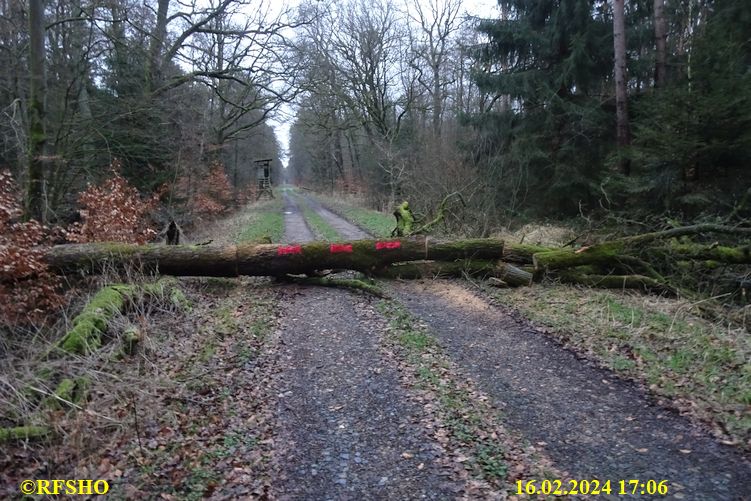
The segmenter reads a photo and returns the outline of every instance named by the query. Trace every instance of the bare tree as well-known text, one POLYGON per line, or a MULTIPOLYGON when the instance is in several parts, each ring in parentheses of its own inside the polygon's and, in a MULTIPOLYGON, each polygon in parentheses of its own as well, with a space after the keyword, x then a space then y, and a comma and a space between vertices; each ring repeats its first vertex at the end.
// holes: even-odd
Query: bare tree
POLYGON ((214 92, 218 109, 228 110, 222 128, 222 137, 229 138, 259 123, 280 104, 294 97, 294 68, 290 68, 285 51, 287 44, 284 31, 302 24, 289 22, 289 11, 273 13, 270 2, 257 3, 244 0, 224 0, 207 4, 194 1, 190 10, 174 12, 168 15, 170 0, 159 0, 156 23, 152 34, 146 73, 155 84, 147 87, 155 97, 183 85, 193 82, 204 84, 214 92), (257 109, 264 111, 252 124, 244 123, 239 126, 240 118, 257 109), (170 71, 170 67, 190 68, 189 71, 170 71), (167 33, 172 40, 166 44, 167 33))
POLYGON ((435 135, 440 137, 444 103, 447 96, 447 88, 452 82, 449 77, 446 67, 451 49, 452 37, 461 27, 459 16, 461 4, 458 0, 430 0, 426 3, 418 0, 414 0, 408 8, 412 21, 417 24, 418 30, 417 37, 411 40, 412 50, 415 56, 414 66, 418 71, 418 81, 421 87, 428 93, 432 106, 432 128, 435 135), (427 66, 428 76, 423 73, 423 64, 427 66))

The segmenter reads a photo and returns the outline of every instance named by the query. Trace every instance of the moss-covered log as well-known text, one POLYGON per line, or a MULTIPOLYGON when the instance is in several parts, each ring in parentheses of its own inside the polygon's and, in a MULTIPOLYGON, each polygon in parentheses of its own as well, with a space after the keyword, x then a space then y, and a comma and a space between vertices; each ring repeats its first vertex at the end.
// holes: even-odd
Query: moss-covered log
POLYGON ((70 378, 65 378, 60 381, 53 394, 49 395, 45 401, 47 405, 52 408, 64 408, 70 406, 76 406, 80 403, 85 400, 88 387, 90 383, 89 379, 85 377, 79 377, 74 379, 70 378))
POLYGON ((622 253, 624 244, 621 242, 609 242, 576 251, 572 249, 561 249, 538 252, 533 255, 533 263, 536 270, 547 271, 559 270, 564 269, 587 265, 596 265, 605 266, 614 264, 622 253))
POLYGON ((236 246, 221 247, 198 245, 179 245, 169 246, 153 244, 139 245, 116 243, 89 243, 87 244, 71 244, 54 246, 47 252, 45 259, 52 270, 61 273, 84 272, 100 273, 112 268, 120 268, 126 265, 139 267, 146 271, 159 272, 170 275, 182 275, 173 271, 177 270, 193 269, 196 276, 236 276, 237 256, 236 246))
POLYGON ((734 247, 715 245, 703 245, 695 244, 677 243, 651 251, 660 253, 665 257, 681 260, 695 260, 706 261, 729 264, 751 264, 751 246, 744 246, 734 247))
MULTIPOLYGON (((680 237, 708 233, 717 233, 741 235, 751 235, 751 228, 726 226, 714 224, 701 224, 636 235, 600 243, 577 250, 567 249, 559 249, 536 252, 533 256, 535 269, 548 271, 563 269, 586 265, 611 265, 618 262, 619 257, 628 256, 636 249, 643 249, 649 245, 656 248, 662 247, 654 242, 680 237)), ((750 262, 748 246, 740 247, 705 246, 687 244, 685 245, 672 245, 666 254, 675 253, 676 259, 700 259, 739 264, 746 264, 750 262)))
POLYGON ((373 275, 381 278, 404 279, 434 278, 441 277, 460 277, 466 274, 473 275, 477 275, 486 272, 490 272, 495 265, 493 261, 483 260, 435 261, 415 260, 417 261, 404 262, 381 268, 373 272, 373 275))
POLYGON ((20 427, 0 428, 0 443, 15 440, 38 439, 49 436, 51 432, 49 428, 40 426, 18 426, 20 427))
POLYGON ((135 265, 147 270, 175 276, 282 276, 288 274, 303 274, 322 269, 346 269, 369 273, 393 263, 418 260, 499 259, 503 256, 503 240, 494 239, 441 240, 424 237, 415 237, 387 241, 365 240, 338 243, 316 242, 299 245, 233 245, 220 247, 204 246, 165 246, 159 245, 91 244, 65 245, 53 247, 45 257, 51 268, 59 272, 87 271, 98 272, 114 267, 135 265))
POLYGON ((498 279, 502 280, 507 285, 511 287, 526 286, 531 285, 533 281, 533 274, 527 271, 507 263, 497 263, 493 276, 498 279))
POLYGON ((515 244, 505 243, 502 259, 506 262, 521 264, 533 264, 533 254, 542 252, 551 251, 554 249, 537 245, 525 244, 515 244))
POLYGON ((123 356, 133 354, 143 338, 143 334, 138 327, 134 325, 131 325, 124 330, 121 341, 122 343, 121 352, 123 356))
POLYGON ((377 286, 366 281, 358 279, 345 279, 326 277, 296 277, 286 276, 282 280, 305 285, 312 285, 328 287, 339 287, 362 291, 380 298, 387 298, 386 294, 377 286))
POLYGON ((126 306, 141 295, 146 295, 168 300, 176 306, 185 308, 187 301, 179 288, 177 281, 174 277, 165 277, 152 284, 131 285, 127 284, 118 284, 105 287, 95 294, 84 307, 80 314, 75 317, 72 322, 73 326, 58 343, 58 347, 66 352, 76 354, 83 354, 94 351, 100 347, 102 342, 101 338, 112 318, 124 310, 126 306))

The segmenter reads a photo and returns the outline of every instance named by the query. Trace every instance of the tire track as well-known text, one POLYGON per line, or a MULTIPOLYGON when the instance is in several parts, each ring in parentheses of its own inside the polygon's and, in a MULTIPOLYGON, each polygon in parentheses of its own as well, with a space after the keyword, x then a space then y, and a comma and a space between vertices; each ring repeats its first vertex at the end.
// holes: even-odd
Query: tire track
POLYGON ((284 207, 284 221, 285 227, 283 239, 285 243, 302 243, 314 240, 314 235, 308 227, 302 214, 294 198, 284 191, 283 196, 285 204, 284 207))
MULTIPOLYGON (((567 471, 578 479, 610 479, 616 493, 619 480, 668 480, 670 498, 698 500, 751 500, 751 466, 745 456, 734 448, 722 445, 687 419, 654 404, 648 395, 636 385, 580 359, 532 327, 515 312, 494 306, 454 281, 423 282, 393 283, 389 286, 395 297, 417 317, 426 323, 450 356, 504 412, 509 427, 543 450, 561 470, 567 471)), ((316 201, 305 196, 305 201, 346 239, 367 238, 367 233, 324 208, 316 201)))
POLYGON ((619 480, 668 480, 670 498, 698 500, 747 500, 751 491, 751 467, 742 454, 732 447, 723 445, 676 413, 653 404, 648 396, 633 383, 620 380, 610 372, 582 361, 511 312, 494 306, 456 282, 445 281, 392 283, 391 291, 413 314, 425 322, 457 364, 470 375, 504 412, 508 425, 534 443, 540 445, 557 467, 570 473, 577 479, 610 479, 615 492, 619 480))
MULTIPOLYGON (((450 499, 463 489, 463 483, 447 479, 451 475, 439 465, 440 448, 428 436, 421 424, 422 409, 408 398, 407 391, 401 385, 397 370, 385 363, 379 349, 379 333, 384 329, 383 321, 368 304, 371 300, 342 290, 299 286, 282 286, 281 291, 284 305, 279 337, 279 371, 274 386, 278 397, 275 420, 278 426, 275 448, 279 474, 273 487, 281 499, 450 499)), ((305 242, 314 239, 295 201, 285 193, 285 242, 305 242)), ((346 238, 362 238, 365 233, 319 207, 320 213, 346 238)))

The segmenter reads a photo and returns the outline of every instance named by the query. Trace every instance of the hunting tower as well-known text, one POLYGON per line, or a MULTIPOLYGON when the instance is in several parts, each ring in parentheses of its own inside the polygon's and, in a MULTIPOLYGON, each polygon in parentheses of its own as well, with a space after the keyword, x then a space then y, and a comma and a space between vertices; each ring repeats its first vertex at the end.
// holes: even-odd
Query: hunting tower
POLYGON ((258 186, 258 192, 256 200, 260 199, 262 195, 267 195, 271 198, 274 198, 271 182, 271 165, 272 159, 265 159, 255 160, 254 163, 256 167, 256 174, 258 186))

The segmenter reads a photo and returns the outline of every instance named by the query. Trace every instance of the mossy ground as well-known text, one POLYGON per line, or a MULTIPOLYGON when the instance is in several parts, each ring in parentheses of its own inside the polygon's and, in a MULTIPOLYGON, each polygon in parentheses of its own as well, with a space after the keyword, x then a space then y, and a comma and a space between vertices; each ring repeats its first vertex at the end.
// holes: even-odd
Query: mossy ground
POLYGON ((653 391, 674 401, 679 407, 715 424, 723 435, 728 435, 736 442, 747 445, 751 437, 751 416, 747 413, 751 400, 751 340, 745 330, 707 321, 692 315, 690 303, 650 296, 551 284, 501 291, 488 289, 488 293, 501 302, 517 309, 534 321, 546 326, 552 335, 588 357, 621 374, 641 381, 653 391))

